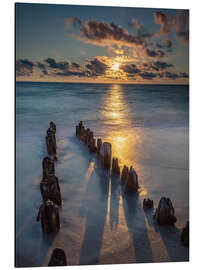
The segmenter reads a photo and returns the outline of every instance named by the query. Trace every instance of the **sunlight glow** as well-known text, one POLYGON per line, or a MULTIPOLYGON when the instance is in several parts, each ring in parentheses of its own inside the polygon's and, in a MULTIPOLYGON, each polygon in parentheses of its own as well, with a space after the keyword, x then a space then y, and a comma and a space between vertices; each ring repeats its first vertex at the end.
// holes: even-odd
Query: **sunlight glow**
POLYGON ((108 59, 107 65, 108 67, 106 71, 106 76, 107 78, 116 79, 124 80, 124 81, 128 79, 126 72, 125 73, 121 67, 127 60, 126 59, 123 55, 119 55, 121 56, 117 56, 114 58, 108 59))
POLYGON ((116 62, 115 62, 112 67, 113 70, 118 71, 119 69, 120 63, 116 62))

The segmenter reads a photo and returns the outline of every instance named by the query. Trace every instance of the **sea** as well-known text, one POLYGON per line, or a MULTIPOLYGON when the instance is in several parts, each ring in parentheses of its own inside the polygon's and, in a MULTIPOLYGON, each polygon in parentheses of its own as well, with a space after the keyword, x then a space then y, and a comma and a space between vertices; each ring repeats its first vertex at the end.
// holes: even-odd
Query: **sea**
POLYGON ((15 246, 15 263, 17 267, 46 266, 55 247, 64 249, 69 265, 138 263, 189 261, 189 250, 181 244, 180 237, 181 230, 189 219, 189 85, 96 84, 78 83, 32 82, 16 82, 16 166, 15 189, 16 208, 15 219, 16 223, 15 246), (58 158, 55 167, 61 190, 63 202, 60 212, 61 229, 57 234, 46 235, 42 231, 40 222, 35 221, 42 201, 39 185, 42 178, 42 159, 47 156, 45 136, 51 120, 56 124, 57 154, 58 158), (121 189, 120 181, 101 169, 96 155, 89 153, 86 147, 75 135, 75 127, 81 119, 85 126, 90 128, 94 133, 95 138, 102 138, 103 142, 110 142, 112 146, 112 156, 118 158, 121 169, 124 165, 133 166, 137 173, 140 188, 138 194, 124 194, 121 189), (158 226, 153 218, 154 211, 162 196, 170 198, 173 204, 177 221, 174 226, 158 226), (154 210, 144 211, 142 205, 144 197, 154 200, 154 210))

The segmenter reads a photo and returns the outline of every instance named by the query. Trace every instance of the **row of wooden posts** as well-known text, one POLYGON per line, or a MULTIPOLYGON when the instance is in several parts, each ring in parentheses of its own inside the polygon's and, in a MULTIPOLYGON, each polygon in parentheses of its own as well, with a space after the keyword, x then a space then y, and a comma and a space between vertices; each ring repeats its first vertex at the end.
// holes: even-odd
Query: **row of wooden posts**
MULTIPOLYGON (((88 148, 90 152, 97 153, 98 158, 100 162, 102 168, 110 170, 112 176, 116 176, 120 178, 123 187, 126 192, 137 193, 139 187, 138 180, 138 176, 132 165, 129 169, 125 164, 120 175, 120 168, 117 156, 112 158, 112 148, 110 142, 103 142, 101 138, 95 139, 94 134, 89 128, 85 128, 81 120, 76 127, 76 135, 88 148)), ((162 197, 159 202, 158 207, 157 207, 153 216, 159 225, 166 225, 166 224, 170 225, 174 224, 177 220, 175 216, 175 211, 172 203, 170 198, 162 197)), ((189 221, 183 229, 181 235, 181 240, 185 246, 189 246, 189 221)), ((154 205, 153 201, 146 197, 143 201, 143 210, 152 209, 154 205)))
MULTIPOLYGON (((62 205, 62 201, 59 181, 55 174, 55 162, 57 161, 56 130, 56 125, 52 122, 50 122, 50 126, 47 131, 46 140, 47 151, 48 155, 44 158, 42 163, 43 175, 40 185, 40 189, 43 202, 40 207, 37 217, 37 221, 41 221, 42 229, 44 233, 56 233, 61 229, 60 220, 59 209, 62 205)), ((81 120, 77 126, 76 124, 76 136, 88 147, 89 151, 96 154, 100 163, 102 168, 111 171, 112 178, 115 177, 120 178, 122 186, 126 192, 137 193, 139 188, 138 180, 138 176, 132 165, 129 169, 125 164, 120 174, 120 168, 118 158, 114 157, 112 159, 112 148, 110 142, 103 142, 101 138, 95 139, 94 134, 90 129, 85 127, 81 120)), ((162 197, 159 202, 158 206, 155 211, 154 217, 158 224, 162 225, 167 224, 174 224, 176 220, 174 208, 170 199, 168 198, 162 197)), ((56 248, 53 252, 49 264, 49 266, 67 265, 65 253, 62 249, 56 248)), ((189 221, 186 225, 182 230, 181 239, 184 245, 189 246, 189 221)), ((143 201, 143 205, 144 211, 153 207, 153 201, 146 197, 143 201)))
POLYGON ((120 168, 117 156, 112 158, 112 148, 110 143, 108 142, 103 142, 101 138, 98 138, 97 141, 94 137, 94 133, 88 128, 86 129, 83 124, 81 120, 78 125, 76 127, 76 136, 85 144, 86 144, 90 152, 98 153, 97 154, 102 168, 112 171, 111 172, 112 176, 114 176, 121 177, 122 182, 125 187, 126 191, 131 192, 137 192, 139 187, 138 182, 138 176, 136 172, 133 167, 132 165, 130 169, 125 165, 122 170, 121 176, 120 175, 120 168))
MULTIPOLYGON (((57 160, 56 152, 57 154, 56 137, 56 126, 51 120, 50 125, 47 131, 46 139, 46 143, 48 156, 45 157, 42 162, 43 176, 40 185, 40 189, 42 197, 43 202, 40 207, 37 217, 37 221, 41 221, 41 225, 43 233, 57 233, 61 227, 60 222, 59 207, 63 206, 62 205, 62 201, 60 188, 59 181, 55 174, 55 163, 57 160)), ((63 266, 67 265, 66 256, 64 251, 60 248, 55 248, 52 253, 48 266, 63 266)))

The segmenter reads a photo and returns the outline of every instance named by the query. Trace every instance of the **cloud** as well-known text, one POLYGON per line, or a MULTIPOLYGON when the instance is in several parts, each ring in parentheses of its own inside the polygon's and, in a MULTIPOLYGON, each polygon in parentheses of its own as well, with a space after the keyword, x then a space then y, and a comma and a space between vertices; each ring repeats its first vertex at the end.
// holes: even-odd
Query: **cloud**
POLYGON ((78 77, 84 76, 86 75, 84 71, 78 63, 73 62, 71 63, 67 61, 63 61, 57 62, 52 58, 48 58, 44 60, 48 65, 49 68, 54 70, 53 72, 52 70, 52 75, 57 76, 80 76, 78 77))
POLYGON ((79 68, 80 66, 80 65, 74 62, 72 62, 71 65, 76 68, 79 68))
POLYGON ((82 20, 78 17, 70 17, 72 18, 67 18, 64 20, 64 24, 67 31, 68 31, 70 30, 72 26, 77 27, 79 24, 79 27, 82 23, 82 20))
POLYGON ((138 74, 144 79, 151 80, 157 76, 158 75, 152 72, 143 72, 138 74))
POLYGON ((125 64, 127 65, 122 65, 120 68, 125 72, 131 74, 136 74, 140 72, 140 69, 135 66, 137 65, 133 64, 125 64))
POLYGON ((173 67, 173 65, 166 62, 160 61, 155 61, 151 62, 146 62, 142 63, 139 65, 139 69, 141 69, 143 71, 154 71, 152 72, 156 71, 159 72, 157 71, 162 71, 168 68, 173 67))
POLYGON ((18 59, 16 62, 16 76, 31 76, 33 72, 33 69, 35 64, 31 61, 27 59, 18 59))
MULTIPOLYGON (((61 77, 93 78, 97 76, 97 77, 104 78, 122 79, 136 80, 140 78, 147 80, 153 80, 154 78, 173 79, 171 80, 180 79, 186 79, 190 76, 185 72, 171 72, 166 69, 174 67, 172 64, 162 61, 140 62, 139 61, 135 64, 127 61, 129 59, 122 58, 119 71, 112 74, 112 70, 111 68, 115 60, 115 58, 104 56, 96 56, 91 60, 87 60, 82 66, 78 63, 74 62, 70 62, 67 60, 61 61, 57 61, 53 58, 47 58, 39 62, 34 62, 30 60, 26 59, 18 59, 16 62, 16 76, 26 76, 37 75, 42 77, 44 76, 52 78, 61 77)), ((117 57, 121 60, 120 56, 117 57)))
POLYGON ((85 77, 86 75, 87 74, 83 71, 75 71, 67 69, 67 70, 62 71, 58 71, 53 74, 55 76, 63 76, 65 77, 68 76, 66 77, 70 76, 85 77))
POLYGON ((170 48, 172 47, 172 41, 169 39, 164 39, 163 41, 162 39, 163 46, 164 46, 169 49, 170 48))
POLYGON ((137 33, 137 35, 141 38, 151 38, 153 35, 153 33, 149 31, 147 31, 147 30, 143 24, 139 22, 136 18, 133 18, 129 23, 130 26, 136 29, 137 33))
POLYGON ((57 62, 52 58, 48 58, 44 60, 46 61, 44 62, 48 63, 48 64, 50 68, 64 70, 68 69, 69 65, 69 62, 65 61, 57 62))
POLYGON ((142 30, 144 29, 144 25, 141 23, 135 18, 133 18, 129 23, 130 26, 134 27, 137 31, 142 30))
POLYGON ((186 44, 188 44, 189 40, 189 11, 187 10, 179 10, 176 16, 170 16, 162 12, 157 11, 157 12, 154 13, 154 20, 156 24, 160 24, 161 26, 160 31, 160 35, 167 35, 171 33, 171 32, 175 32, 178 39, 185 43, 186 44))
POLYGON ((174 66, 171 64, 165 63, 167 62, 155 61, 157 62, 153 62, 151 65, 153 69, 157 70, 161 70, 172 67, 174 66))
POLYGON ((38 61, 37 66, 41 71, 43 76, 44 75, 48 75, 48 72, 46 67, 43 63, 39 62, 38 61))
POLYGON ((161 49, 167 49, 169 53, 169 50, 170 52, 173 44, 171 40, 172 39, 167 38, 162 40, 162 44, 158 43, 156 43, 156 46, 161 49))
POLYGON ((180 40, 186 44, 188 44, 189 40, 189 12, 187 11, 181 10, 183 11, 179 11, 176 20, 176 32, 177 36, 180 40))
POLYGON ((184 72, 180 72, 179 77, 184 78, 189 78, 189 74, 188 74, 184 72))
POLYGON ((147 48, 145 51, 145 55, 151 57, 155 57, 160 58, 168 56, 167 55, 165 52, 159 49, 160 50, 151 50, 147 48))
POLYGON ((175 23, 175 18, 173 16, 169 16, 166 14, 162 12, 157 11, 157 12, 154 13, 154 19, 156 24, 160 24, 161 25, 160 32, 162 34, 168 34, 170 33, 172 28, 175 23))
POLYGON ((93 76, 97 76, 100 75, 105 74, 106 68, 107 70, 107 65, 101 61, 96 58, 94 58, 94 59, 88 62, 88 64, 86 64, 86 68, 91 72, 89 73, 93 76))
POLYGON ((176 79, 180 77, 181 76, 177 73, 170 72, 166 71, 164 74, 163 72, 164 76, 164 77, 172 79, 176 79))
POLYGON ((136 79, 139 77, 146 80, 152 80, 155 78, 159 78, 172 79, 172 80, 184 78, 189 78, 189 76, 187 73, 183 72, 176 73, 167 71, 168 67, 169 68, 175 67, 173 65, 166 62, 160 61, 154 61, 152 62, 147 62, 136 64, 138 65, 132 64, 127 64, 123 65, 120 67, 123 71, 127 73, 127 77, 131 79, 136 79))
MULTIPOLYGON (((72 34, 71 36, 84 42, 89 43, 96 45, 103 46, 109 46, 113 44, 116 44, 120 46, 137 47, 137 46, 144 47, 146 44, 146 40, 150 35, 148 34, 136 35, 129 33, 126 29, 121 26, 117 25, 113 23, 109 24, 107 22, 103 21, 104 22, 99 22, 96 20, 89 20, 84 22, 78 23, 79 27, 79 34, 72 34)), ((71 18, 67 18, 69 26, 73 24, 71 18)), ((67 20, 66 23, 67 25, 67 20)))

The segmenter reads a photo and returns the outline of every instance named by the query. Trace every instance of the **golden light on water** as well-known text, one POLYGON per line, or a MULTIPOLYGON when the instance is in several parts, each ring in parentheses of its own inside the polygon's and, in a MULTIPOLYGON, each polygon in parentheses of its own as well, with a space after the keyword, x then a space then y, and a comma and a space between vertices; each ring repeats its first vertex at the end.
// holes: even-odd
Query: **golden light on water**
POLYGON ((123 90, 121 85, 112 85, 107 94, 104 101, 104 109, 102 112, 106 120, 106 122, 110 127, 109 132, 106 136, 106 140, 110 142, 112 145, 113 156, 117 157, 119 159, 119 163, 122 165, 126 164, 126 165, 130 166, 133 159, 134 154, 132 151, 132 146, 131 144, 135 145, 139 138, 134 134, 129 116, 130 111, 128 106, 124 98, 123 94, 123 90))
MULTIPOLYGON (((104 140, 110 142, 112 146, 112 153, 113 157, 118 157, 120 167, 122 171, 122 169, 125 164, 130 168, 131 164, 138 173, 138 174, 142 171, 141 167, 141 163, 140 159, 142 154, 140 150, 141 138, 141 131, 138 126, 136 129, 132 127, 136 125, 136 118, 133 123, 130 116, 131 111, 125 98, 122 85, 111 85, 109 90, 104 99, 104 107, 101 112, 103 115, 105 120, 105 124, 109 126, 107 135, 105 134, 104 140)), ((147 196, 147 191, 144 187, 140 176, 140 183, 142 187, 140 191, 140 196, 147 196)))

